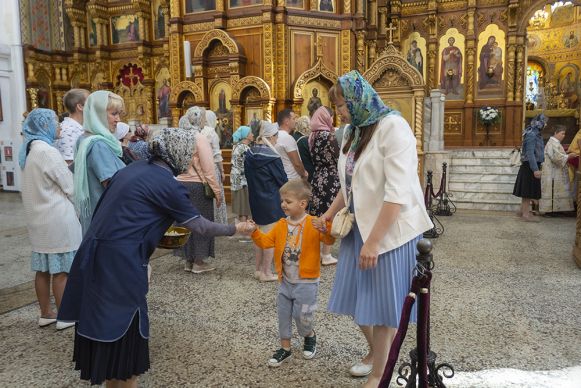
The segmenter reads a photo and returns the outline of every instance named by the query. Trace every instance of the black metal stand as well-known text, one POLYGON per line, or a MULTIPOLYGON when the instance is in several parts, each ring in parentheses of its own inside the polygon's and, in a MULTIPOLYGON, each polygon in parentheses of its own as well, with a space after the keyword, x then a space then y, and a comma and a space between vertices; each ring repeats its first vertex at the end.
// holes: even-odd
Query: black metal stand
POLYGON ((438 195, 438 200, 434 214, 441 216, 450 216, 456 212, 456 206, 452 200, 447 192, 447 183, 446 185, 447 178, 447 164, 445 161, 442 165, 442 176, 440 185, 440 189, 438 195))
POLYGON ((434 213, 433 204, 433 185, 432 181, 433 177, 433 173, 430 169, 427 173, 427 179, 424 199, 425 201, 425 206, 431 221, 434 225, 433 228, 423 233, 423 238, 437 238, 444 233, 444 226, 439 220, 434 213))
POLYGON ((399 386, 405 385, 406 388, 426 388, 431 387, 442 388, 446 388, 443 381, 444 378, 452 378, 454 375, 454 367, 448 363, 436 364, 437 354, 430 350, 430 280, 432 276, 431 270, 434 268, 433 255, 431 254, 432 244, 429 240, 421 240, 418 244, 418 250, 416 270, 417 274, 420 278, 424 277, 427 281, 425 287, 420 289, 420 293, 418 296, 418 302, 417 347, 408 353, 412 362, 405 362, 399 367, 396 381, 399 386), (421 352, 417 351, 421 348, 421 352))

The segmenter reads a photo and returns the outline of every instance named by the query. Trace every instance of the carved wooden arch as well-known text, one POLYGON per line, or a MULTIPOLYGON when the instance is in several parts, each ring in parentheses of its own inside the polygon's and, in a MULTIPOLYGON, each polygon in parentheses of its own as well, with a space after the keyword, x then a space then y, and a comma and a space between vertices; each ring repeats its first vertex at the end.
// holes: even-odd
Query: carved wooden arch
POLYGON ((271 92, 270 88, 266 82, 262 78, 254 76, 247 76, 240 79, 233 87, 232 95, 232 99, 238 103, 240 102, 240 97, 244 89, 251 86, 256 88, 260 92, 260 96, 261 100, 266 101, 271 99, 271 92))
POLYGON ((170 95, 170 106, 174 107, 177 106, 179 96, 185 91, 191 92, 194 96, 196 101, 204 101, 204 97, 202 92, 198 85, 191 81, 183 81, 179 83, 179 84, 172 88, 170 95))
MULTIPOLYGON (((528 26, 530 19, 536 11, 542 9, 548 2, 545 0, 529 0, 528 3, 531 3, 528 7, 525 5, 520 5, 518 9, 523 11, 519 12, 517 32, 520 36, 526 34, 526 30, 528 26)), ((570 0, 575 7, 581 5, 581 0, 570 0)))
POLYGON ((363 75, 369 82, 372 85, 380 79, 387 70, 392 69, 404 79, 412 90, 421 89, 425 92, 425 84, 421 74, 414 66, 410 65, 407 61, 393 45, 389 45, 385 51, 380 56, 369 68, 363 75))
POLYGON ((213 29, 205 34, 197 45, 194 51, 193 58, 201 58, 204 52, 210 45, 213 40, 218 40, 228 49, 230 54, 240 54, 240 50, 237 43, 229 34, 222 30, 217 29, 213 29))
POLYGON ((295 83, 293 91, 293 101, 295 104, 302 103, 303 99, 303 92, 304 86, 310 82, 318 77, 325 79, 331 83, 331 84, 335 84, 337 82, 338 76, 335 72, 331 70, 323 63, 322 58, 318 58, 318 59, 314 66, 302 73, 299 77, 295 83))

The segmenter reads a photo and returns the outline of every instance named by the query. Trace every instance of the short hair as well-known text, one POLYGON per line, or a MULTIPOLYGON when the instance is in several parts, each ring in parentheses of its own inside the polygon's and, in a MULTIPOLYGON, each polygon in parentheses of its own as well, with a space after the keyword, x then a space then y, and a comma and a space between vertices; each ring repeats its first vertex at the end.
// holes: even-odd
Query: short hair
POLYGON ((558 124, 560 125, 555 125, 553 129, 553 134, 556 134, 560 132, 566 132, 567 129, 566 126, 562 125, 558 124))
POLYGON ((85 89, 74 88, 65 93, 63 97, 63 104, 65 108, 70 114, 74 114, 76 112, 76 108, 78 104, 84 105, 85 101, 90 93, 89 91, 85 89))
POLYGON ((295 195, 298 199, 303 200, 310 200, 312 193, 311 186, 307 182, 302 179, 293 179, 285 183, 279 190, 280 195, 289 194, 295 195))
POLYGON ((293 112, 292 109, 286 108, 288 109, 284 109, 278 113, 277 118, 277 122, 279 126, 280 127, 287 118, 290 118, 293 112))
POLYGON ((108 99, 107 110, 112 110, 114 109, 123 112, 125 109, 124 101, 122 97, 114 93, 110 92, 109 91, 108 99))
POLYGON ((304 135, 308 135, 311 133, 310 122, 310 118, 307 116, 301 116, 301 117, 297 119, 296 124, 295 130, 300 133, 304 135))

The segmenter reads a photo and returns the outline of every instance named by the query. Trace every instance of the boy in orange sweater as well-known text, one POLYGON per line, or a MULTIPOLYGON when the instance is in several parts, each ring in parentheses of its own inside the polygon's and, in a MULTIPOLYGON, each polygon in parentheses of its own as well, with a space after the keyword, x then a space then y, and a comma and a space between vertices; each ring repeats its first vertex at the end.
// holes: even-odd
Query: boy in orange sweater
MULTIPOLYGON (((307 183, 300 179, 295 179, 289 181, 280 188, 281 202, 281 207, 287 217, 279 220, 269 233, 263 233, 256 228, 251 236, 257 246, 263 249, 274 248, 274 261, 280 284, 277 299, 279 333, 281 346, 268 361, 268 366, 277 367, 291 356, 292 319, 294 319, 299 334, 304 337, 303 358, 312 359, 316 353, 316 335, 313 328, 314 320, 314 313, 317 307, 317 300, 320 272, 320 242, 330 245, 335 241, 328 232, 324 234, 315 229, 312 223, 313 217, 307 214, 306 210, 311 194, 311 190, 307 183)), ((331 229, 329 224, 327 230, 331 229)))

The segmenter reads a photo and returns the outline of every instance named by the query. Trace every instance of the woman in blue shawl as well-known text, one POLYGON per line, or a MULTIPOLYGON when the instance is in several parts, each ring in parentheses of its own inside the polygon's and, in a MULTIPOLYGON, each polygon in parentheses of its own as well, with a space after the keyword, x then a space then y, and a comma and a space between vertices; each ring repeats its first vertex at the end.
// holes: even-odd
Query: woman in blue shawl
POLYGON ((324 221, 331 220, 339 210, 347 206, 356 217, 351 230, 341 243, 337 270, 329 305, 329 311, 351 316, 359 326, 369 345, 369 353, 349 369, 353 376, 369 376, 365 387, 378 387, 387 359, 387 354, 399 323, 403 302, 409 290, 415 262, 416 245, 422 233, 433 226, 425 209, 422 191, 417 173, 418 162, 415 137, 408 123, 397 112, 386 106, 370 84, 355 70, 342 76, 329 93, 343 122, 349 124, 345 131, 338 167, 341 189, 327 212, 320 218, 324 221))

